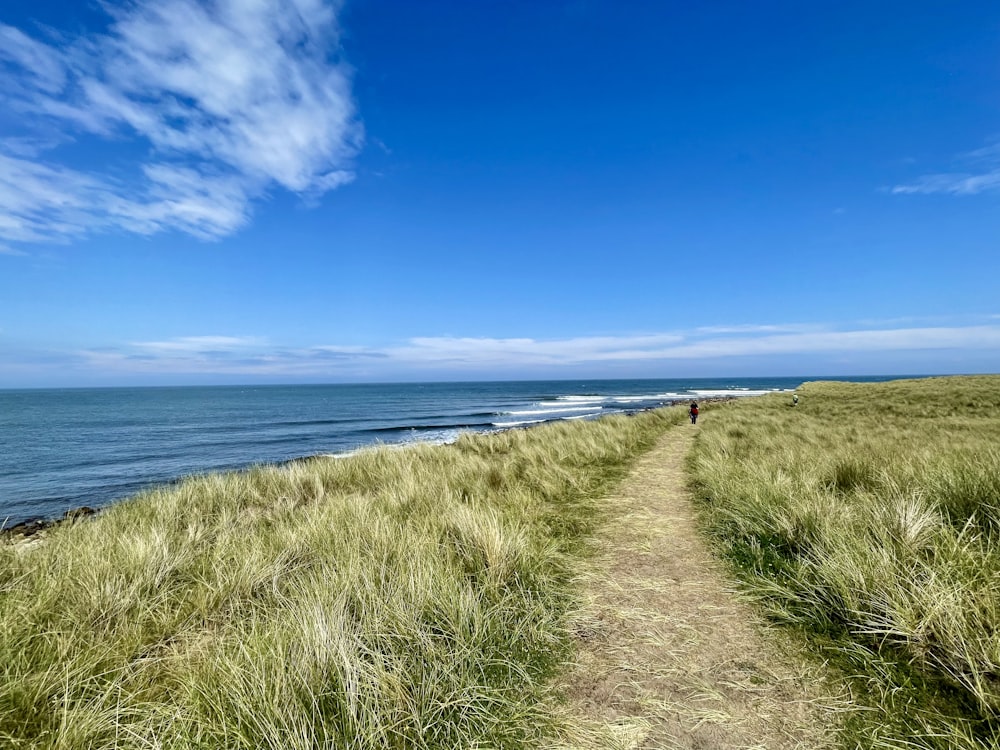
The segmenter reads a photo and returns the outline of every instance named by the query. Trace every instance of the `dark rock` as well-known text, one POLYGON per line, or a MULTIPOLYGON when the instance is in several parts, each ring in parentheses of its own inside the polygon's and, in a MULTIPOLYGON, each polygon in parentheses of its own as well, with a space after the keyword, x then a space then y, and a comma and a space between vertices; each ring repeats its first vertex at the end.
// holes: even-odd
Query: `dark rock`
POLYGON ((24 538, 31 537, 53 527, 65 523, 69 523, 89 517, 97 513, 97 509, 87 506, 67 510, 62 517, 57 519, 36 517, 18 523, 9 527, 0 528, 0 537, 11 538, 11 537, 24 538))
POLYGON ((8 528, 3 529, 3 533, 13 536, 29 537, 47 528, 51 523, 41 518, 35 518, 23 521, 8 528))
POLYGON ((80 519, 93 515, 97 512, 94 508, 87 506, 80 507, 69 510, 64 514, 63 519, 69 521, 80 519))

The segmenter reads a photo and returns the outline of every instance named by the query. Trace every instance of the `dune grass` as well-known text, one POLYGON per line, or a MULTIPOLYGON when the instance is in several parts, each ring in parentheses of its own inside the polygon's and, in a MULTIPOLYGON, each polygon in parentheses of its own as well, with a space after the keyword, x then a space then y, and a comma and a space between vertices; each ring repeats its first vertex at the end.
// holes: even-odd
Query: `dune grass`
POLYGON ((1000 376, 979 376, 900 381, 878 384, 810 383, 799 390, 800 404, 793 408, 787 393, 717 407, 705 421, 690 462, 705 527, 723 554, 730 560, 745 589, 773 620, 798 628, 818 651, 842 668, 854 701, 843 722, 846 747, 1000 748, 1000 376))
POLYGON ((684 416, 679 409, 483 435, 465 435, 452 445, 369 450, 347 458, 315 458, 285 466, 192 478, 113 506, 92 520, 53 529, 39 545, 0 544, 0 746, 7 748, 512 748, 530 746, 548 731, 549 678, 567 650, 566 614, 573 601, 572 569, 599 517, 598 498, 660 434, 684 416))

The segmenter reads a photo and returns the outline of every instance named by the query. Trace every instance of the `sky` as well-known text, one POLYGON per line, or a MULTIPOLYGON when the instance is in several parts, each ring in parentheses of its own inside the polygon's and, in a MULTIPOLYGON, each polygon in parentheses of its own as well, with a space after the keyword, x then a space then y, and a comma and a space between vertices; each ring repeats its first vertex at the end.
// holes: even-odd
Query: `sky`
POLYGON ((0 387, 599 378, 940 374, 1000 371, 1000 2, 566 0, 5 0, 0 6, 0 387))

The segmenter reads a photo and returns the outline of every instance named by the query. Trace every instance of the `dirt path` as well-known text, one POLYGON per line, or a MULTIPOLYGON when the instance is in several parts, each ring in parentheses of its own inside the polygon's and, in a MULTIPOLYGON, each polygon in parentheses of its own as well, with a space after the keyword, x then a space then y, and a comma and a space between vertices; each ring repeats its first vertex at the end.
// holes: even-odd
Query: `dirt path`
POLYGON ((669 432, 651 452, 644 456, 611 500, 621 511, 605 531, 600 553, 583 581, 588 601, 574 623, 579 640, 579 660, 567 677, 565 688, 570 700, 562 748, 768 748, 820 748, 830 744, 828 702, 820 698, 821 675, 784 657, 778 633, 768 630, 733 593, 721 565, 710 555, 696 529, 692 504, 685 488, 683 460, 699 427, 684 425, 669 432))

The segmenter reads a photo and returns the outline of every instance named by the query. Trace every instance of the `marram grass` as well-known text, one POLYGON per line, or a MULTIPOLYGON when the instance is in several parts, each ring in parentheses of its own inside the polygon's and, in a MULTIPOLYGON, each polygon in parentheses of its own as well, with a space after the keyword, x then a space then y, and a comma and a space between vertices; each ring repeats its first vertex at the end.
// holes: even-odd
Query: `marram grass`
POLYGON ((901 381, 878 384, 810 383, 799 390, 800 402, 793 408, 789 394, 777 394, 717 408, 703 426, 690 462, 706 528, 733 565, 746 590, 773 619, 796 627, 848 674, 857 707, 845 719, 845 747, 970 749, 1000 747, 1000 375, 901 381))
POLYGON ((369 450, 344 459, 317 458, 288 465, 192 478, 109 508, 94 520, 54 529, 36 546, 0 543, 0 748, 266 748, 514 748, 535 745, 551 725, 549 676, 567 653, 566 613, 571 603, 574 557, 583 553, 600 509, 597 500, 655 438, 683 416, 680 410, 662 411, 460 438, 454 445, 369 450))

